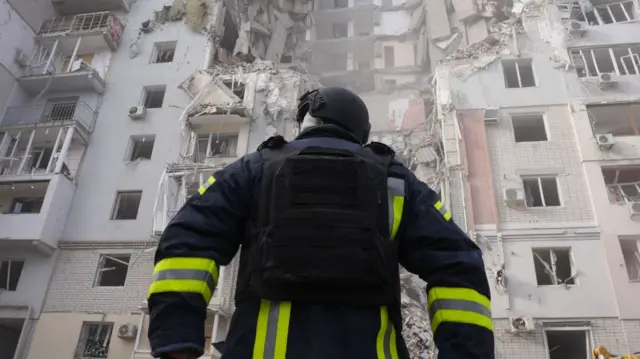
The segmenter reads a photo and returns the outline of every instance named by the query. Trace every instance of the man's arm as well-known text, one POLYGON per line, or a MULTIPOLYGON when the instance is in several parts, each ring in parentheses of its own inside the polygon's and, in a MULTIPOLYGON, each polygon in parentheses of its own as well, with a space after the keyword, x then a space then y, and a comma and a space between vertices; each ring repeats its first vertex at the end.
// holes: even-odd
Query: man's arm
POLYGON ((453 221, 450 214, 438 199, 436 193, 412 174, 408 174, 406 181, 406 203, 400 226, 400 263, 409 271, 420 276, 427 284, 428 307, 434 339, 439 351, 439 359, 494 359, 494 341, 490 307, 490 292, 481 251, 453 221))
POLYGON ((152 356, 157 357, 180 353, 195 357, 203 355, 205 339, 204 327, 207 307, 218 282, 219 269, 230 262, 237 252, 250 206, 252 186, 251 164, 253 155, 249 155, 231 164, 208 179, 204 186, 200 188, 199 193, 191 197, 170 222, 164 231, 158 245, 152 282, 148 296, 150 319, 148 334, 152 350, 152 356))

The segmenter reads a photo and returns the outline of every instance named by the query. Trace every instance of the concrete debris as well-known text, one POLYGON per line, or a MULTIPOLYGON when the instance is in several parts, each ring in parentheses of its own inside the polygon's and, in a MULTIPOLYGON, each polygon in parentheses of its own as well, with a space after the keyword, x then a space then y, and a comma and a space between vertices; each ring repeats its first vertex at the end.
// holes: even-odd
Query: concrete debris
POLYGON ((160 10, 154 13, 154 21, 158 24, 164 24, 167 22, 179 21, 185 19, 186 24, 192 31, 203 31, 207 22, 208 12, 208 6, 206 0, 174 0, 172 4, 165 6, 160 10))
POLYGON ((403 319, 403 336, 407 345, 411 359, 436 359, 436 349, 431 332, 428 312, 426 310, 427 306, 426 283, 416 276, 407 272, 403 267, 400 274, 401 283, 401 304, 403 319))

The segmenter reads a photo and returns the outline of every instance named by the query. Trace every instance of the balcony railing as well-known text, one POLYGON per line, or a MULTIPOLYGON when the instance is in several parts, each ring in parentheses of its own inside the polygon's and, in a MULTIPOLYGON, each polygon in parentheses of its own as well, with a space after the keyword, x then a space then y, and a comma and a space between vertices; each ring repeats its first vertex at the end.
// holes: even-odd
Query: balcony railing
POLYGON ((95 124, 95 112, 90 106, 83 102, 74 101, 62 102, 50 103, 46 105, 15 107, 8 107, 0 126, 36 124, 50 124, 54 125, 66 121, 75 121, 81 124, 87 132, 91 132, 95 124))
POLYGON ((113 40, 118 42, 122 32, 122 24, 117 16, 111 12, 98 12, 94 13, 89 13, 70 16, 57 17, 44 21, 37 35, 49 35, 71 33, 109 32, 113 40))

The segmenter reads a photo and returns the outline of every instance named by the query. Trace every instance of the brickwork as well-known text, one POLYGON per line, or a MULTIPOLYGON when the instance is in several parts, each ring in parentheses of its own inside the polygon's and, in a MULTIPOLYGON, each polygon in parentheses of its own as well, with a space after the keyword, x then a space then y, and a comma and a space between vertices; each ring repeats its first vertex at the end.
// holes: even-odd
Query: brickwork
POLYGON ((512 124, 508 119, 486 126, 488 143, 497 205, 501 224, 538 224, 585 223, 594 221, 590 199, 568 111, 566 107, 546 107, 528 110, 530 111, 545 111, 545 115, 549 140, 545 142, 515 142, 512 124), (521 186, 520 175, 552 174, 557 173, 562 206, 543 208, 524 208, 516 209, 507 207, 504 203, 503 188, 517 185, 521 186))
POLYGON ((69 249, 61 250, 45 302, 44 312, 68 311, 87 312, 129 313, 136 310, 144 301, 150 284, 153 265, 153 250, 142 254, 130 267, 123 287, 93 287, 94 281, 97 272, 99 259, 101 254, 117 254, 132 253, 132 261, 142 251, 138 249, 114 249, 84 250, 69 249))

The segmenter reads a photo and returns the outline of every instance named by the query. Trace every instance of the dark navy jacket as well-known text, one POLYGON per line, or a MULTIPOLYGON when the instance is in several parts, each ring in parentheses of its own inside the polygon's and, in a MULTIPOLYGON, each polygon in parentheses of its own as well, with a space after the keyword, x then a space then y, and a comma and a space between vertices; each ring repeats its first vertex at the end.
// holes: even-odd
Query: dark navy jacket
MULTIPOLYGON (((215 174, 210 186, 191 198, 168 225, 159 242, 155 260, 154 279, 148 300, 150 313, 149 336, 154 358, 169 352, 190 350, 198 356, 205 350, 204 326, 210 292, 206 288, 201 294, 169 278, 184 278, 168 274, 186 270, 170 271, 167 263, 187 263, 183 258, 201 261, 194 268, 210 262, 208 286, 216 285, 218 266, 227 265, 237 253, 250 210, 256 206, 259 195, 262 172, 261 154, 257 152, 243 157, 215 174)), ((451 219, 451 215, 437 198, 437 194, 395 160, 389 168, 389 176, 404 180, 404 209, 397 234, 400 264, 426 281, 431 322, 440 359, 494 359, 494 342, 489 305, 490 291, 480 250, 451 219)), ((381 308, 291 303, 289 307, 280 307, 280 315, 286 311, 288 320, 277 322, 278 334, 271 331, 261 334, 271 317, 263 316, 260 308, 269 310, 269 302, 257 298, 238 301, 224 345, 223 359, 255 359, 259 358, 296 359, 409 359, 402 336, 394 330, 388 314, 381 308)), ((351 148, 358 145, 347 135, 329 124, 305 130, 293 143, 332 147, 351 148)))

